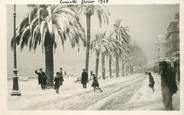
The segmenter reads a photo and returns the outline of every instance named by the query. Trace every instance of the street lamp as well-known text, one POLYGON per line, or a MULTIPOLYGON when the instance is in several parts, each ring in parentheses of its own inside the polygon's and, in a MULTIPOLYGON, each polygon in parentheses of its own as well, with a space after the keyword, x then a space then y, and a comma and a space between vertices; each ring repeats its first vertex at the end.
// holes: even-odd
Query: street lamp
MULTIPOLYGON (((13 77, 13 87, 12 91, 11 96, 21 96, 21 94, 19 90, 18 78, 17 73, 18 73, 17 66, 17 56, 16 52, 17 54, 16 49, 16 42, 15 40, 14 42, 14 47, 13 45, 14 49, 13 47, 14 51, 14 55, 13 53, 14 59, 14 67, 13 72, 14 76, 13 77)), ((13 29, 14 33, 14 41, 15 39, 16 37, 16 6, 15 3, 13 8, 14 8, 13 16, 14 22, 13 21, 14 25, 13 29)))

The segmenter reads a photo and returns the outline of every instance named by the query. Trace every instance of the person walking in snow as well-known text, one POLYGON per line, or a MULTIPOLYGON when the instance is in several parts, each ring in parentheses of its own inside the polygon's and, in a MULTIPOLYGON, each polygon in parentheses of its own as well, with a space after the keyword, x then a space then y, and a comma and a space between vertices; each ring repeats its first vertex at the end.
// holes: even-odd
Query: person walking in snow
POLYGON ((92 85, 91 85, 94 89, 94 93, 97 89, 98 90, 101 92, 103 92, 103 90, 99 87, 99 83, 97 78, 95 74, 94 75, 92 71, 91 70, 91 75, 93 79, 92 85))
POLYGON ((62 85, 64 81, 63 76, 63 71, 61 70, 63 70, 61 66, 59 74, 60 80, 60 85, 62 85))
POLYGON ((56 91, 56 93, 59 93, 59 89, 62 84, 63 80, 59 72, 57 72, 55 77, 54 80, 54 88, 56 91))
POLYGON ((177 87, 176 83, 175 76, 173 69, 171 66, 171 63, 166 61, 163 61, 159 63, 159 73, 161 76, 161 88, 163 100, 163 103, 166 110, 173 110, 172 101, 172 95, 177 92, 177 87))
POLYGON ((83 88, 87 88, 88 76, 88 74, 84 68, 81 76, 81 83, 83 86, 83 88))
POLYGON ((149 87, 153 90, 153 94, 155 90, 154 87, 155 82, 153 77, 151 73, 151 72, 146 73, 148 74, 149 78, 149 87))
POLYGON ((46 85, 47 81, 46 83, 47 79, 45 72, 44 73, 41 67, 39 70, 39 73, 38 70, 35 70, 35 72, 38 76, 38 82, 41 86, 41 87, 43 91, 46 87, 46 85))

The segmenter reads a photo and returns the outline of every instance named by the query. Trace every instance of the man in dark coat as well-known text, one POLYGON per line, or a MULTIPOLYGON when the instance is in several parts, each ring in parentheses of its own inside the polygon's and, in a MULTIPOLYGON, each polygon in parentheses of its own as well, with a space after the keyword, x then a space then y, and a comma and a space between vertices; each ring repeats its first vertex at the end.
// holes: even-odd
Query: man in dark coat
POLYGON ((38 76, 38 83, 41 84, 41 87, 43 91, 46 87, 46 83, 47 79, 45 72, 44 73, 41 67, 39 70, 39 73, 36 69, 35 72, 38 76))
POLYGON ((64 81, 63 80, 61 77, 59 71, 58 73, 57 71, 56 76, 54 80, 55 84, 54 83, 54 87, 56 91, 56 93, 59 93, 59 89, 62 84, 60 84, 64 81))
POLYGON ((43 89, 47 88, 46 87, 47 82, 47 78, 45 72, 44 73, 41 67, 40 72, 43 80, 42 81, 43 89))
POLYGON ((83 88, 87 88, 88 76, 88 74, 84 68, 82 74, 81 78, 81 82, 83 86, 83 88))
POLYGON ((63 77, 63 72, 61 67, 60 70, 60 71, 58 75, 60 79, 60 85, 62 85, 64 80, 63 77))
POLYGON ((175 92, 176 94, 177 88, 174 72, 172 66, 171 68, 171 63, 166 61, 162 61, 161 63, 160 61, 159 68, 160 66, 160 70, 159 72, 161 76, 161 87, 163 100, 164 106, 166 110, 173 110, 172 101, 172 96, 175 92))

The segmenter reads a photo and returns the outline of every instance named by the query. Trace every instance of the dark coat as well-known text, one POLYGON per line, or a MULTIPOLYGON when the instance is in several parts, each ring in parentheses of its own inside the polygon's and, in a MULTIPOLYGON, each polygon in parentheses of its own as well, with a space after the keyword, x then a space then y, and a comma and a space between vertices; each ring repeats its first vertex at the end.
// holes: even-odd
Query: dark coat
POLYGON ((149 75, 149 87, 153 88, 155 83, 154 79, 152 75, 149 75))
POLYGON ((82 84, 84 84, 88 82, 88 76, 87 72, 82 72, 81 81, 82 84))
POLYGON ((59 85, 62 85, 63 79, 64 78, 59 75, 55 75, 57 76, 54 78, 55 85, 54 83, 54 88, 57 89, 61 86, 59 85))
POLYGON ((162 83, 163 81, 165 85, 166 84, 168 87, 171 93, 172 94, 176 93, 177 89, 176 81, 175 76, 174 70, 173 69, 170 65, 166 63, 162 63, 161 67, 162 65, 162 69, 160 71, 161 79, 162 83))
POLYGON ((38 83, 41 84, 46 85, 47 78, 45 72, 42 72, 40 73, 36 71, 35 72, 38 76, 38 83))
POLYGON ((61 72, 60 71, 58 76, 60 79, 60 85, 62 85, 64 81, 63 77, 63 73, 61 72))
POLYGON ((99 85, 98 81, 96 77, 93 77, 92 87, 99 87, 99 85))
POLYGON ((42 80, 42 82, 45 86, 47 82, 47 78, 45 72, 41 72, 42 80))

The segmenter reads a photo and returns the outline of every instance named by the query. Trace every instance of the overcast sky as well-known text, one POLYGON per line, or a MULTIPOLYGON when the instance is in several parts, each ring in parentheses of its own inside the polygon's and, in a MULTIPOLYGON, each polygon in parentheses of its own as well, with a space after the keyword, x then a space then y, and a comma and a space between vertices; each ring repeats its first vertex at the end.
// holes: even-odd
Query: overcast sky
MULTIPOLYGON (((128 26, 130 31, 131 39, 134 40, 140 45, 144 52, 149 62, 153 62, 155 59, 155 47, 154 43, 157 38, 158 34, 165 34, 167 28, 169 24, 174 18, 175 14, 179 11, 179 5, 109 5, 106 7, 110 10, 109 11, 111 14, 110 19, 109 17, 111 23, 114 23, 115 18, 116 19, 122 19, 122 25, 127 26, 128 26)), ((80 52, 77 52, 77 48, 73 49, 71 49, 67 44, 64 52, 61 46, 59 46, 57 50, 55 52, 55 69, 60 67, 60 66, 64 67, 66 71, 73 71, 76 73, 80 72, 83 67, 84 67, 85 51, 83 47, 81 45, 80 52)), ((22 52, 18 51, 18 67, 20 71, 27 71, 29 74, 35 68, 43 67, 44 69, 44 55, 45 54, 41 53, 41 48, 34 53, 35 52, 30 52, 26 49, 22 52)), ((8 43, 8 66, 9 70, 11 70, 13 65, 12 51, 10 49, 10 42, 13 32, 13 18, 12 14, 13 8, 10 4, 7 7, 7 25, 8 31, 7 35, 8 43)), ((17 5, 17 24, 25 15, 28 10, 26 6, 21 5, 17 5)), ((92 16, 92 34, 93 34, 99 30, 97 19, 95 16, 92 16)), ((95 65, 94 59, 91 60, 91 67, 90 69, 94 70, 94 63, 95 65)), ((85 28, 85 17, 81 16, 81 22, 84 26, 85 28)))

